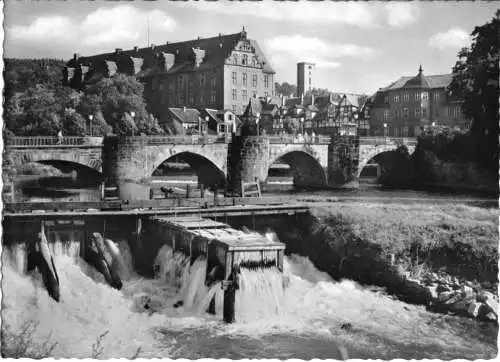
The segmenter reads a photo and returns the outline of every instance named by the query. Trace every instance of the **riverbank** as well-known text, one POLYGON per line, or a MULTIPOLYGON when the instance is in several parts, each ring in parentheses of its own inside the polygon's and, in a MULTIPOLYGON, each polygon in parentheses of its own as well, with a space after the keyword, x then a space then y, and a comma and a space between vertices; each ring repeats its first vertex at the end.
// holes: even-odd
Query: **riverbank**
MULTIPOLYGON (((472 317, 487 321, 497 321, 498 257, 498 222, 497 209, 487 209, 461 204, 400 204, 355 202, 315 203, 310 201, 312 214, 295 222, 274 220, 267 220, 266 224, 276 230, 279 237, 287 243, 287 252, 308 256, 319 269, 326 272, 336 279, 348 278, 366 285, 375 285, 385 288, 388 293, 410 303, 426 305, 430 310, 472 317)), ((255 226, 262 231, 267 227, 263 224, 255 226)))

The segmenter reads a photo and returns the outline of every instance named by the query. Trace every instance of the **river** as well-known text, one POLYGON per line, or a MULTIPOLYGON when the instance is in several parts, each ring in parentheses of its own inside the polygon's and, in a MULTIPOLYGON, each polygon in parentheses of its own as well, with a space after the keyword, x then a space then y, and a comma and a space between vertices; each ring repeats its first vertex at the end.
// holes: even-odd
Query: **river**
POLYGON ((219 285, 210 289, 200 285, 200 280, 204 280, 204 260, 199 260, 186 269, 185 259, 161 249, 156 260, 159 266, 156 278, 148 279, 134 273, 131 254, 126 243, 119 240, 118 245, 123 259, 121 271, 125 286, 119 291, 106 285, 102 276, 78 258, 78 242, 51 244, 61 284, 61 301, 57 303, 49 298, 38 273, 24 273, 25 254, 21 246, 8 248, 2 259, 3 322, 18 331, 26 321, 35 321, 38 327, 30 338, 41 343, 48 338, 57 344, 52 352, 52 357, 77 358, 114 358, 138 356, 144 358, 159 357, 192 359, 207 358, 273 358, 282 359, 341 358, 341 349, 351 358, 391 359, 395 358, 488 359, 496 356, 496 327, 467 319, 431 313, 421 306, 409 305, 394 299, 379 289, 363 287, 350 280, 335 282, 326 274, 317 270, 308 259, 293 254, 285 257, 283 275, 269 270, 262 272, 244 271, 236 300, 236 324, 222 323, 219 285), (205 314, 207 294, 216 294, 216 315, 205 314), (150 314, 139 307, 144 295, 156 313, 150 314), (177 309, 173 306, 181 299, 186 303, 177 309), (99 335, 103 335, 100 344, 95 343, 99 335))

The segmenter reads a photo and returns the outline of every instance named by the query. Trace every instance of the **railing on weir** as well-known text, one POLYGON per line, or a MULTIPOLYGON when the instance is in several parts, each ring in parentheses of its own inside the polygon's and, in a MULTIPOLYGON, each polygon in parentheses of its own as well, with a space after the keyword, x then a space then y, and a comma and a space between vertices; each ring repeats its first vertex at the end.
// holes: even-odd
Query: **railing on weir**
POLYGON ((6 139, 5 143, 7 147, 32 148, 41 147, 69 147, 100 146, 102 145, 103 137, 89 137, 67 136, 60 137, 54 136, 35 136, 33 137, 11 137, 6 139))

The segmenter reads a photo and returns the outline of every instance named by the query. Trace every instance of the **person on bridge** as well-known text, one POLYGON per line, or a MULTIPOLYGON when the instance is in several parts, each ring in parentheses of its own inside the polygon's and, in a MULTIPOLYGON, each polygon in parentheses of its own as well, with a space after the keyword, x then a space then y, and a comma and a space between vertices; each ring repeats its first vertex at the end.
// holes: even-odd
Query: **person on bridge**
POLYGON ((58 140, 58 144, 62 144, 63 139, 63 135, 62 130, 59 130, 58 135, 57 133, 58 140))

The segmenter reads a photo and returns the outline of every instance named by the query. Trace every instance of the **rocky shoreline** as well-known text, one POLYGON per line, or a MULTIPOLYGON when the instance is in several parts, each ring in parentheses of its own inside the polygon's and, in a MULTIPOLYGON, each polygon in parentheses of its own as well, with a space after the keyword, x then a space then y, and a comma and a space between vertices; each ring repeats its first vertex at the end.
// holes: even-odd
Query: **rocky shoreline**
POLYGON ((448 313, 476 319, 483 321, 498 323, 498 315, 499 299, 497 294, 495 293, 498 289, 498 284, 492 284, 487 282, 482 285, 476 281, 468 281, 461 278, 453 277, 442 272, 439 273, 431 272, 418 279, 406 277, 404 283, 406 288, 410 292, 424 295, 427 307, 432 311, 442 313, 448 313))

